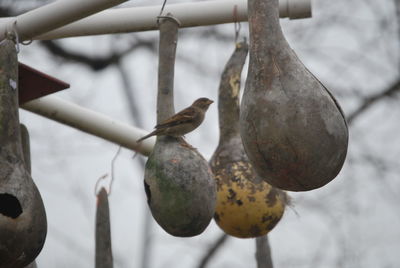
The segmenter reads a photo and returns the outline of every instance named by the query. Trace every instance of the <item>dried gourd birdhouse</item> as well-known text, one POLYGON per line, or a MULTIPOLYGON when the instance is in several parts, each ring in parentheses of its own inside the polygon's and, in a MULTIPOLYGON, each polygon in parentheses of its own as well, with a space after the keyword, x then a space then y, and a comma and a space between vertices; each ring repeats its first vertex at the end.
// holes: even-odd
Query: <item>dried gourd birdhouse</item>
POLYGON ((220 137, 218 146, 211 159, 210 164, 217 183, 217 204, 214 219, 220 228, 230 235, 241 238, 257 237, 267 234, 280 220, 285 210, 286 194, 282 191, 271 186, 260 178, 255 172, 244 151, 239 130, 239 98, 241 73, 248 51, 248 44, 244 42, 237 44, 234 52, 226 66, 222 75, 219 90, 218 108, 219 114, 220 137))
POLYGON ((44 244, 47 231, 47 224, 45 210, 40 194, 31 177, 23 157, 18 111, 18 85, 17 58, 14 43, 9 40, 3 40, 1 44, 0 57, 0 142, 1 146, 0 155, 0 267, 5 268, 15 268, 24 267, 32 262, 40 252, 44 244))
POLYGON ((344 115, 338 103, 332 95, 313 75, 302 63, 286 41, 279 23, 279 15, 278 0, 248 0, 248 10, 250 34, 250 57, 248 73, 241 107, 240 126, 242 139, 245 150, 257 173, 273 186, 290 191, 305 191, 315 189, 325 185, 337 176, 342 167, 346 156, 348 143, 348 130, 344 115))
MULTIPOLYGON (((151 213, 160 226, 171 235, 185 237, 198 235, 207 227, 213 217, 216 198, 216 188, 214 179, 207 162, 197 150, 193 148, 180 137, 167 136, 158 136, 155 146, 147 161, 145 169, 145 188, 151 213)), ((172 17, 161 19, 160 24, 159 78, 157 108, 157 120, 159 124, 174 114, 173 93, 173 78, 178 24, 172 17)))

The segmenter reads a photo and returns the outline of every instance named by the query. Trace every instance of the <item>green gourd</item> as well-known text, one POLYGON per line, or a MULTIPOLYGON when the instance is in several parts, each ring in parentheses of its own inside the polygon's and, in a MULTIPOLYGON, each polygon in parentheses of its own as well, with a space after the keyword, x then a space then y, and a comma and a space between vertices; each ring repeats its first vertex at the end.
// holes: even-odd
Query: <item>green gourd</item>
MULTIPOLYGON (((160 226, 171 235, 183 237, 194 236, 203 232, 213 217, 216 199, 216 188, 212 173, 206 161, 199 152, 181 139, 168 136, 158 136, 155 146, 146 163, 145 172, 145 188, 151 213, 160 226)), ((157 123, 161 122, 174 114, 173 89, 173 79, 178 27, 177 22, 171 17, 160 19, 160 39, 157 111, 157 123)))

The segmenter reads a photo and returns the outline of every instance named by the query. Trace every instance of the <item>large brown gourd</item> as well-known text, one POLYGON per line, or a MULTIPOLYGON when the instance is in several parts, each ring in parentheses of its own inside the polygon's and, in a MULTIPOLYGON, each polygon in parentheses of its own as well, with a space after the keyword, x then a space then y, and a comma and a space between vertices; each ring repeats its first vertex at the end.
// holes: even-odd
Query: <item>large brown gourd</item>
POLYGON ((9 40, 3 40, 0 45, 0 267, 5 268, 17 268, 24 267, 32 263, 41 250, 44 244, 47 231, 47 224, 45 210, 40 194, 33 181, 25 164, 22 150, 18 111, 18 92, 17 83, 18 79, 16 50, 13 42, 9 40))
POLYGON ((214 218, 223 231, 235 237, 245 238, 262 236, 272 230, 282 217, 285 209, 286 195, 283 191, 270 186, 257 175, 247 157, 244 150, 239 131, 239 102, 241 74, 248 50, 248 46, 246 42, 237 43, 235 50, 227 64, 221 77, 218 102, 220 137, 218 146, 211 159, 210 164, 217 183, 217 204, 214 218))
POLYGON ((305 67, 286 41, 279 23, 279 14, 278 0, 248 0, 248 10, 250 33, 250 58, 248 74, 241 109, 240 121, 241 135, 246 152, 257 172, 270 184, 285 190, 298 191, 305 191, 319 188, 334 179, 341 169, 347 153, 348 137, 348 131, 344 115, 338 103, 331 94, 305 67))
MULTIPOLYGON (((158 136, 155 146, 147 161, 145 169, 145 188, 150 208, 153 216, 160 226, 171 235, 185 237, 198 235, 203 232, 213 217, 216 198, 216 188, 214 179, 207 162, 197 150, 178 138, 167 136, 158 136)), ((157 109, 157 123, 161 122, 174 114, 173 89, 174 63, 176 50, 178 23, 171 17, 167 17, 160 20, 159 70, 157 109)))

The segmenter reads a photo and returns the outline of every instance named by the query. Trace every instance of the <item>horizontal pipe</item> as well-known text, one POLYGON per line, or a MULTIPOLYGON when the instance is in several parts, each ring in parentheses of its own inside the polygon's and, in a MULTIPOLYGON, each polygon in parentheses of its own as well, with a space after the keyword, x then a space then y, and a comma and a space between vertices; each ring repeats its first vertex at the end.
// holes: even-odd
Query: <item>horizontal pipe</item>
MULTIPOLYGON (((158 29, 157 24, 157 17, 160 11, 160 6, 150 6, 146 7, 142 7, 122 8, 104 11, 86 18, 50 32, 35 37, 34 39, 46 40, 53 39, 77 36, 97 35, 115 33, 120 33, 145 31, 158 29)), ((247 20, 247 0, 216 0, 210 1, 193 2, 176 4, 167 4, 163 14, 172 13, 180 22, 180 27, 189 27, 227 23, 247 20)), ((311 0, 279 0, 280 13, 280 17, 297 18, 305 18, 311 16, 311 0)))
POLYGON ((58 28, 103 10, 117 5, 128 0, 60 0, 27 12, 16 17, 6 18, 0 20, 0 40, 3 40, 6 32, 15 31, 18 35, 19 41, 29 40, 36 36, 58 28))
POLYGON ((124 147, 138 152, 146 156, 148 156, 152 150, 155 142, 155 137, 144 140, 140 144, 135 141, 149 132, 115 120, 107 116, 53 96, 47 96, 26 103, 20 106, 21 108, 48 118, 61 123, 78 129, 84 132, 100 137, 104 139, 120 145, 124 147))

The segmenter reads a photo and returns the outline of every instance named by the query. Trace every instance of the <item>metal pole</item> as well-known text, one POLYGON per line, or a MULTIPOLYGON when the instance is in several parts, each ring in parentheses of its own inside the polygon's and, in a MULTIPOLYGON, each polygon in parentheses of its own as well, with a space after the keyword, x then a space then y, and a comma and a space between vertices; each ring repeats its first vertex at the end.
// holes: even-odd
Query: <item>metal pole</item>
POLYGON ((147 131, 143 130, 115 120, 109 117, 80 106, 63 100, 53 96, 48 96, 25 103, 21 107, 24 109, 43 116, 78 129, 85 132, 118 144, 126 148, 134 150, 146 156, 150 154, 155 142, 155 138, 151 138, 140 143, 136 143, 136 140, 148 133, 147 131))
MULTIPOLYGON (((50 32, 34 37, 34 39, 39 39, 44 40, 76 36, 97 35, 103 34, 133 32, 153 30, 158 29, 156 23, 160 10, 160 6, 149 6, 145 7, 122 8, 104 11, 50 32)), ((181 22, 180 27, 189 27, 227 23, 247 20, 247 0, 215 0, 213 1, 207 1, 173 4, 168 4, 165 8, 164 14, 171 13, 181 22)), ((279 5, 281 18, 287 17, 293 19, 311 17, 311 0, 280 0, 279 5)))
POLYGON ((20 15, 16 17, 6 18, 0 20, 0 40, 4 39, 5 33, 11 31, 15 31, 18 35, 20 41, 32 39, 33 37, 47 32, 88 16, 103 10, 117 5, 128 0, 87 0, 83 1, 79 0, 59 0, 20 15))

